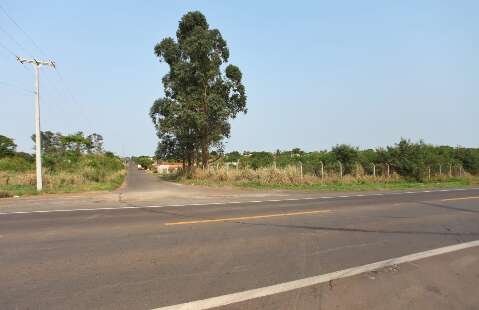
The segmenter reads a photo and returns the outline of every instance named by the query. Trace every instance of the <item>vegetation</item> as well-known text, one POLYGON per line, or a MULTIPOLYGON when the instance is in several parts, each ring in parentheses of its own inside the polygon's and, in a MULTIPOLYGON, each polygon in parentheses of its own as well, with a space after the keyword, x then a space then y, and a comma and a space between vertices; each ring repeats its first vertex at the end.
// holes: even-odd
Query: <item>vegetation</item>
MULTIPOLYGON (((110 190, 119 186, 123 181, 125 171, 122 160, 110 152, 105 152, 102 147, 103 139, 98 133, 87 136, 80 132, 70 135, 64 135, 47 131, 41 133, 42 139, 42 153, 44 173, 43 177, 44 189, 45 193, 97 190, 110 190)), ((0 196, 5 197, 16 195, 36 194, 35 159, 33 155, 16 151, 16 146, 3 153, 0 157, 0 196)))
POLYGON ((148 156, 141 156, 137 157, 134 157, 131 159, 143 168, 143 169, 148 170, 152 170, 154 162, 152 158, 148 156))
POLYGON ((16 149, 16 145, 12 139, 2 135, 0 135, 0 158, 8 156, 14 155, 16 149))
POLYGON ((479 172, 479 149, 473 148, 442 146, 434 146, 421 141, 414 143, 403 138, 398 144, 384 148, 362 150, 348 145, 336 145, 331 151, 305 152, 299 149, 294 149, 290 151, 262 152, 245 152, 241 154, 237 151, 224 154, 213 169, 196 169, 191 173, 180 173, 180 177, 184 182, 196 184, 228 184, 246 186, 274 188, 329 189, 407 188, 414 185, 422 187, 455 186, 473 184, 477 184, 479 172))
POLYGON ((229 52, 226 42, 218 29, 210 29, 206 19, 202 13, 197 11, 188 13, 180 20, 176 36, 176 41, 168 36, 155 46, 154 52, 160 60, 167 63, 170 71, 163 78, 165 96, 155 101, 151 108, 150 115, 157 130, 157 134, 160 139, 156 153, 157 158, 165 160, 170 159, 182 160, 184 166, 191 168, 195 162, 206 169, 210 161, 210 148, 222 150, 222 139, 230 136, 230 127, 229 120, 236 117, 238 113, 242 112, 246 113, 246 101, 245 88, 242 83, 242 74, 239 68, 229 63, 222 72, 222 66, 228 62, 229 52))

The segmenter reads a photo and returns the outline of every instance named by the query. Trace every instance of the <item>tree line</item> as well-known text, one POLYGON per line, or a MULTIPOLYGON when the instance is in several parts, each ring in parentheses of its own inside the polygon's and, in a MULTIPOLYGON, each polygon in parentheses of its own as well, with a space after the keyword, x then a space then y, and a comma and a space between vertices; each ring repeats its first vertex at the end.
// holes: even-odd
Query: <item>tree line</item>
MULTIPOLYGON (((93 133, 87 136, 82 132, 80 131, 73 134, 65 135, 59 132, 45 131, 41 131, 41 140, 42 152, 46 154, 72 152, 88 154, 97 153, 102 153, 104 140, 101 134, 93 133)), ((35 143, 35 133, 30 137, 35 143)))
POLYGON ((236 151, 224 154, 222 162, 255 169, 274 166, 279 167, 301 164, 305 172, 317 175, 321 174, 321 167, 332 169, 339 169, 339 163, 344 174, 355 174, 358 164, 365 173, 372 174, 373 169, 377 169, 378 174, 385 174, 388 166, 391 173, 396 173, 403 177, 418 180, 425 180, 431 170, 438 175, 440 171, 446 175, 449 169, 462 169, 470 174, 479 175, 479 148, 474 148, 443 146, 437 146, 428 144, 423 141, 415 142, 402 138, 398 143, 382 148, 360 150, 359 148, 344 144, 337 145, 329 151, 306 152, 298 148, 286 151, 266 152, 241 152, 236 151))
MULTIPOLYGON (((117 158, 112 152, 105 151, 103 147, 103 139, 102 135, 95 133, 87 135, 80 131, 72 134, 63 134, 59 132, 45 131, 41 132, 43 166, 51 170, 71 170, 79 161, 88 159, 91 165, 108 165, 110 161, 101 159, 102 158, 117 158)), ((0 160, 3 159, 1 167, 12 169, 16 167, 20 170, 28 170, 33 168, 35 159, 33 154, 17 151, 17 146, 13 139, 4 135, 0 135, 0 160)), ((116 170, 118 166, 117 161, 112 161, 116 170)), ((35 141, 35 135, 31 135, 32 140, 35 141)))

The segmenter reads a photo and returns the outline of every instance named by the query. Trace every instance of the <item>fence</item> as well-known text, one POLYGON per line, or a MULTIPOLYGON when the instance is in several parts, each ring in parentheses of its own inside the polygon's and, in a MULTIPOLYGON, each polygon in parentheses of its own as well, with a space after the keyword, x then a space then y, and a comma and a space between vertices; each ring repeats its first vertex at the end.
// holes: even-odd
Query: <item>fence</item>
MULTIPOLYGON (((240 179, 247 176, 247 179, 256 178, 263 176, 270 179, 283 175, 300 183, 307 182, 335 183, 342 182, 352 182, 360 180, 382 182, 393 182, 402 179, 400 171, 390 164, 369 163, 368 165, 364 165, 357 163, 347 165, 340 162, 325 163, 321 162, 317 163, 303 163, 299 161, 293 164, 279 166, 276 162, 269 166, 254 169, 240 161, 235 162, 217 163, 209 167, 207 173, 212 174, 221 175, 221 179, 240 179)), ((415 172, 425 181, 440 181, 450 178, 465 177, 467 174, 461 165, 447 164, 437 164, 428 166, 420 171, 415 172)))

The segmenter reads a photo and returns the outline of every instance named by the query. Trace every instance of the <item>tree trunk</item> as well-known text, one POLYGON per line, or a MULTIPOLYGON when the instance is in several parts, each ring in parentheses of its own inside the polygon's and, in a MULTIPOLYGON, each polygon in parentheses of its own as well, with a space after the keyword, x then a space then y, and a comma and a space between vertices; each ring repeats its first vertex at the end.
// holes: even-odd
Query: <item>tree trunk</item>
POLYGON ((203 127, 201 131, 201 144, 202 160, 203 168, 206 169, 208 168, 209 153, 208 144, 208 103, 207 82, 204 83, 203 104, 203 111, 206 123, 203 127))
POLYGON ((192 152, 190 148, 187 152, 187 160, 188 168, 188 172, 190 172, 192 167, 192 152))
POLYGON ((209 156, 208 143, 207 133, 206 128, 203 133, 203 136, 201 140, 201 146, 202 160, 203 168, 205 169, 209 168, 208 167, 209 156))

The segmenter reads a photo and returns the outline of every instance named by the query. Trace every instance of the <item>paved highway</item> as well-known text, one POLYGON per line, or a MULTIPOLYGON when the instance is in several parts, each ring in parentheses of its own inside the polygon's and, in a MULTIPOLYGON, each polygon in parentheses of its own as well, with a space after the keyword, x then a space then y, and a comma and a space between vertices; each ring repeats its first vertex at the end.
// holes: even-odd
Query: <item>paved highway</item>
MULTIPOLYGON (((35 204, 43 213, 33 211, 31 200, 0 203, 0 309, 153 309, 196 301, 228 309, 478 309, 479 301, 476 290, 479 284, 479 248, 474 241, 479 239, 479 189, 369 193, 272 195, 253 200, 245 193, 245 200, 235 192, 234 197, 217 195, 211 201, 191 204, 191 199, 169 203, 157 200, 146 203, 102 200, 83 209, 81 201, 60 204, 54 199, 39 200, 35 204), (333 272, 458 244, 467 244, 466 248, 460 250, 447 248, 443 254, 436 254, 397 264, 388 262, 384 268, 363 271, 353 276, 344 276, 302 287, 294 285, 276 294, 277 285, 329 274, 333 272), (245 292, 240 300, 234 294, 245 292), (258 296, 247 292, 255 289, 258 296)), ((131 171, 129 188, 139 188, 134 182, 155 182, 154 178, 131 171)), ((181 191, 199 191, 185 186, 181 191)), ((191 309, 199 308, 200 303, 190 304, 191 309)), ((153 191, 151 184, 144 184, 147 189, 153 191)))

